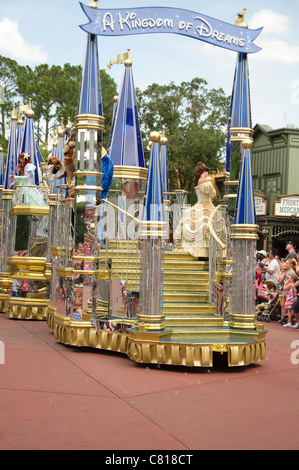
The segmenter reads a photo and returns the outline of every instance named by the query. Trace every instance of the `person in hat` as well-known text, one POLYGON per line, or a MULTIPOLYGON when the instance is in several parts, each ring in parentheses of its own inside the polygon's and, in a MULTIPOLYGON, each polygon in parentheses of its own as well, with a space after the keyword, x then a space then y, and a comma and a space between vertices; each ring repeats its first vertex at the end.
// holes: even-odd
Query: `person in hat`
POLYGON ((288 241, 286 244, 286 250, 288 251, 288 255, 286 256, 285 261, 292 258, 296 258, 297 257, 296 248, 296 244, 292 241, 288 241))
MULTIPOLYGON (((262 258, 262 259, 267 257, 267 252, 264 250, 259 250, 261 251, 257 251, 257 255, 263 255, 262 256, 262 258)), ((260 256, 257 257, 260 258, 261 258, 260 256)))

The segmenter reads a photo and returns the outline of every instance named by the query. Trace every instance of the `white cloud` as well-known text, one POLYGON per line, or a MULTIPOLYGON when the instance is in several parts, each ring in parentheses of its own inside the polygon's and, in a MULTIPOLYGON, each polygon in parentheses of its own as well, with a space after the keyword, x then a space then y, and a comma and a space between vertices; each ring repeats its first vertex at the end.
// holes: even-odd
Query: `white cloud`
POLYGON ((299 63, 299 46, 293 45, 288 45, 285 41, 281 40, 264 40, 259 43, 259 46, 262 47, 262 51, 257 54, 259 59, 267 59, 289 65, 293 65, 294 64, 299 63))
POLYGON ((272 33, 285 35, 288 31, 290 22, 289 18, 284 15, 280 14, 268 9, 262 9, 262 10, 254 14, 250 20, 249 25, 250 29, 256 29, 262 27, 264 28, 262 34, 265 35, 272 34, 272 33))
POLYGON ((26 43, 19 31, 19 26, 18 22, 10 20, 7 18, 3 18, 0 22, 0 50, 2 54, 8 56, 13 59, 26 64, 33 63, 44 63, 48 61, 49 57, 48 53, 42 50, 42 46, 38 45, 33 45, 26 43))
POLYGON ((290 31, 290 19, 286 16, 267 9, 262 9, 262 10, 254 14, 249 23, 249 27, 252 29, 263 27, 264 28, 262 32, 254 42, 263 49, 259 53, 255 54, 256 58, 262 60, 269 60, 282 63, 288 65, 299 63, 299 46, 290 44, 277 36, 286 36, 290 31))

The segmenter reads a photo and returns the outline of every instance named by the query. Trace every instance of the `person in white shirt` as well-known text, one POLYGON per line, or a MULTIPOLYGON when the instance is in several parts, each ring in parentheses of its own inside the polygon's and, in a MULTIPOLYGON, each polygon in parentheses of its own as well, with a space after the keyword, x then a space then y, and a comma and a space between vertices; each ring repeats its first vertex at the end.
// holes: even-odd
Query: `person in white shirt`
POLYGON ((278 282, 277 279, 276 272, 280 273, 280 265, 278 261, 279 256, 278 255, 278 250, 274 249, 270 251, 269 256, 270 263, 269 264, 266 268, 266 275, 265 280, 270 280, 274 281, 278 286, 278 282))

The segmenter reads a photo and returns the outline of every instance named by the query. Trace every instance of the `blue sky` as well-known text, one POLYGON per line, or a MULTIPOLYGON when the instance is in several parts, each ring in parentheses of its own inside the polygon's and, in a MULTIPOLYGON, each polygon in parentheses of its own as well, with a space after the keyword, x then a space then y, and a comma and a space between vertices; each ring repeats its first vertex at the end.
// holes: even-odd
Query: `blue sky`
MULTIPOLYGON (((237 12, 247 7, 246 19, 250 28, 264 27, 263 33, 254 42, 263 49, 258 53, 249 55, 249 62, 253 124, 259 123, 269 125, 274 128, 279 128, 291 123, 299 128, 299 33, 298 29, 299 7, 299 0, 250 0, 247 5, 239 0, 162 0, 100 0, 98 4, 100 8, 126 8, 148 6, 167 6, 187 9, 234 24, 237 12)), ((130 48, 136 87, 143 89, 153 82, 164 84, 171 82, 179 83, 201 77, 206 79, 210 87, 223 88, 226 94, 231 94, 236 56, 233 52, 182 36, 172 34, 166 35, 154 34, 108 38, 99 37, 100 68, 107 68, 108 61, 130 48)), ((86 33, 78 26, 88 22, 77 0, 52 0, 48 2, 37 0, 16 0, 2 4, 0 10, 0 54, 15 59, 21 64, 27 64, 33 67, 41 63, 61 65, 67 62, 77 65, 83 63, 86 33)), ((119 85, 123 72, 123 66, 115 64, 109 72, 119 85)), ((88 4, 88 0, 82 3, 88 4)))

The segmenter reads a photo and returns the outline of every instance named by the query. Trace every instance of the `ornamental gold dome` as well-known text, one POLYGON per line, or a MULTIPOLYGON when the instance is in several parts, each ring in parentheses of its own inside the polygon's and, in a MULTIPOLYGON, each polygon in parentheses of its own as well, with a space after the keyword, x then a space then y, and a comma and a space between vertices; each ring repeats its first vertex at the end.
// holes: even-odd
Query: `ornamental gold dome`
POLYGON ((159 132, 154 131, 152 132, 151 132, 150 136, 150 140, 153 142, 159 142, 160 140, 160 136, 159 132))
POLYGON ((248 137, 248 138, 243 139, 242 144, 243 148, 246 149, 250 149, 252 147, 253 143, 253 139, 248 137))

